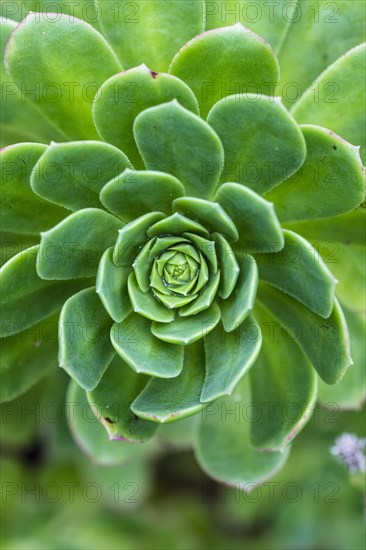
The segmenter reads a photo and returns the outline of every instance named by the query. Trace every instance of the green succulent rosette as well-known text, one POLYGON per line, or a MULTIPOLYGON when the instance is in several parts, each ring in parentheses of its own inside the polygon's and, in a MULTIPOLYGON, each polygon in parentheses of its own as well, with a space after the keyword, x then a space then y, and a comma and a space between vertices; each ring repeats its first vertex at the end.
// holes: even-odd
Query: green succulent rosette
MULTIPOLYGON (((203 1, 137 2, 139 18, 135 26, 114 22, 106 0, 94 4, 99 14, 97 28, 68 15, 29 14, 18 27, 11 19, 3 22, 8 86, 17 86, 8 104, 9 146, 2 151, 2 224, 4 265, 2 269, 2 400, 11 401, 59 364, 72 377, 69 398, 91 404, 112 440, 147 441, 161 425, 197 415, 201 420, 195 440, 197 459, 211 475, 229 483, 263 480, 283 464, 290 441, 307 421, 315 404, 319 376, 321 397, 329 398, 328 386, 339 381, 352 363, 350 340, 355 363, 362 362, 361 340, 364 329, 364 306, 357 289, 362 287, 364 173, 358 148, 337 134, 358 145, 362 143, 362 127, 356 113, 361 97, 346 75, 360 71, 365 50, 356 31, 355 48, 333 63, 320 77, 323 91, 328 80, 340 78, 342 106, 355 99, 356 108, 341 110, 311 101, 310 90, 289 110, 274 88, 280 82, 279 61, 268 43, 236 20, 233 25, 219 25, 212 1, 207 3, 206 30, 202 18, 203 1), (331 264, 329 244, 336 243, 339 261, 331 264), (58 341, 47 336, 50 325, 58 327, 58 341), (244 414, 250 404, 259 414, 251 420, 244 414), (27 117, 29 125, 23 128, 21 116, 27 117)), ((286 32, 289 44, 297 26, 278 21, 268 29, 264 23, 254 28, 268 39, 286 65, 295 65, 296 51, 280 48, 279 36, 286 32)), ((337 398, 342 406, 357 406, 365 396, 360 364, 356 364, 345 377, 345 389, 337 398)), ((76 438, 89 449, 117 449, 79 417, 71 426, 76 438)), ((299 80, 307 87, 315 76, 316 60, 308 59, 307 71, 299 70, 299 80)))

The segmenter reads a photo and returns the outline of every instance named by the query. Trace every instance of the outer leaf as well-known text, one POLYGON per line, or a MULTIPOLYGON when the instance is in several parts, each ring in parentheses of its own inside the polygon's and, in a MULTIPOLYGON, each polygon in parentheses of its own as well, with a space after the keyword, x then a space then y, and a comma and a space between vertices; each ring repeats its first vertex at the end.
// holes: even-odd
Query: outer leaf
POLYGON ((109 336, 111 326, 113 322, 102 305, 93 287, 77 293, 66 302, 61 312, 60 322, 59 364, 84 389, 90 391, 96 387, 115 354, 109 336))
POLYGON ((85 391, 73 381, 71 381, 67 395, 66 409, 67 413, 70 430, 75 440, 84 453, 92 460, 99 465, 108 466, 123 464, 136 456, 141 451, 141 447, 137 445, 124 444, 119 441, 109 441, 107 436, 103 427, 95 416, 94 412, 95 408, 91 406, 88 402, 85 391))
POLYGON ((172 202, 175 198, 180 197, 185 194, 183 185, 174 177, 166 173, 154 171, 137 171, 126 169, 122 174, 105 185, 101 192, 100 198, 105 207, 111 212, 125 221, 129 222, 149 212, 162 212, 170 215, 172 202))
POLYGON ((352 356, 355 364, 349 368, 341 382, 334 386, 327 386, 320 378, 319 383, 319 399, 324 403, 335 403, 342 409, 360 410, 366 399, 366 372, 365 368, 366 360, 366 353, 364 344, 366 333, 366 322, 365 315, 348 310, 342 304, 350 335, 352 356))
POLYGON ((97 275, 96 290, 106 310, 115 322, 121 322, 132 312, 132 307, 128 297, 127 284, 128 277, 132 268, 121 266, 116 266, 113 261, 113 246, 105 251, 100 261, 97 275))
POLYGON ((111 332, 111 337, 112 343, 118 353, 128 364, 132 369, 139 373, 147 374, 161 378, 171 378, 179 375, 183 367, 183 348, 179 346, 163 343, 151 333, 149 321, 140 315, 133 313, 121 323, 114 325, 111 332))
POLYGON ((157 425, 137 417, 131 410, 130 406, 132 402, 146 384, 146 377, 134 373, 124 362, 120 357, 116 357, 112 361, 97 388, 87 394, 88 402, 96 408, 96 414, 108 433, 110 440, 126 440, 134 442, 143 442, 152 437, 156 431, 157 425))
POLYGON ((228 298, 220 303, 222 315, 222 321, 226 332, 230 332, 238 328, 248 315, 253 308, 256 297, 258 282, 258 271, 256 262, 252 256, 247 255, 242 257, 238 258, 239 272, 239 276, 234 290, 228 298))
POLYGON ((195 451, 196 457, 201 467, 213 478, 249 492, 257 484, 265 481, 276 473, 284 464, 288 456, 288 450, 284 452, 262 452, 257 450, 251 445, 249 432, 250 428, 251 410, 252 403, 247 380, 244 379, 233 396, 223 398, 209 405, 203 412, 195 451))
POLYGON ((279 49, 286 35, 287 30, 290 25, 293 14, 296 15, 296 2, 290 3, 286 0, 280 0, 277 2, 255 3, 251 0, 209 0, 206 4, 206 29, 208 30, 232 25, 239 22, 265 39, 272 47, 276 51, 279 49))
POLYGON ((288 230, 284 230, 285 246, 281 251, 274 254, 258 255, 256 259, 260 278, 292 296, 321 316, 328 317, 333 309, 333 304, 336 280, 331 273, 313 246, 300 236, 288 230))
POLYGON ((283 105, 280 98, 273 98, 265 96, 259 97, 253 94, 232 95, 223 99, 214 105, 207 118, 208 122, 214 129, 222 141, 225 153, 225 163, 221 179, 223 181, 231 179, 248 187, 261 194, 274 187, 297 171, 304 162, 306 154, 305 140, 300 129, 283 105))
POLYGON ((227 212, 237 227, 239 232, 239 242, 233 249, 242 252, 275 252, 282 249, 284 245, 284 239, 281 228, 277 218, 272 204, 268 202, 251 190, 241 185, 233 183, 226 183, 219 188, 215 198, 227 212))
POLYGON ((273 450, 283 450, 308 421, 314 408, 317 395, 317 376, 309 360, 289 334, 285 330, 279 331, 273 330, 277 323, 276 319, 265 309, 258 308, 255 313, 262 328, 263 340, 262 348, 255 365, 250 374, 252 396, 256 409, 262 411, 257 421, 251 424, 251 436, 253 444, 258 447, 273 450))
POLYGON ((214 191, 219 179, 223 163, 223 150, 221 142, 216 134, 207 123, 189 111, 185 109, 175 101, 147 109, 137 116, 134 125, 134 135, 139 149, 147 168, 153 170, 160 170, 172 174, 182 182, 188 195, 206 198, 210 197, 214 191))
POLYGON ((200 400, 200 396, 204 380, 204 352, 202 342, 198 342, 184 348, 184 364, 183 369, 180 375, 171 379, 151 379, 134 402, 131 407, 134 413, 140 417, 157 422, 173 422, 194 414, 196 414, 202 410, 203 406, 200 400))
MULTIPOLYGON (((347 51, 365 40, 365 30, 363 22, 366 15, 365 5, 360 1, 338 0, 332 3, 325 0, 320 0, 315 4, 308 2, 300 2, 293 15, 293 20, 289 28, 286 38, 278 55, 281 69, 281 80, 279 88, 284 101, 292 106, 306 90, 309 85, 332 63, 347 51), (299 47, 299 37, 307 37, 302 42, 302 48, 299 47)), ((337 92, 336 86, 327 90, 331 99, 337 92)))
POLYGON ((113 0, 95 0, 101 15, 101 25, 105 35, 126 67, 133 67, 145 61, 154 71, 163 71, 167 69, 173 56, 189 39, 203 31, 203 0, 187 0, 183 3, 179 0, 170 0, 168 7, 165 0, 136 0, 132 3, 126 0, 120 0, 117 5, 113 0))
POLYGON ((269 286, 264 283, 260 283, 258 293, 258 300, 266 306, 306 354, 322 379, 328 384, 333 384, 339 381, 352 363, 347 327, 342 310, 336 299, 331 315, 326 320, 312 312, 296 300, 276 289, 269 286))
POLYGON ((67 211, 54 205, 34 194, 30 186, 30 177, 34 166, 46 149, 47 145, 28 143, 22 143, 4 149, 1 153, 1 199, 2 203, 1 216, 1 227, 3 231, 25 234, 38 234, 42 231, 57 223, 67 215, 67 211))
POLYGON ((363 107, 366 102, 366 92, 363 84, 366 78, 365 69, 365 44, 360 44, 341 57, 330 66, 304 94, 291 111, 293 115, 299 123, 310 123, 324 126, 341 136, 351 143, 362 147, 362 158, 365 163, 366 125, 366 117, 363 107), (336 108, 337 116, 333 116, 336 108))
POLYGON ((45 279, 63 279, 63 280, 96 275, 100 259, 104 251, 116 241, 119 227, 123 224, 120 220, 102 210, 89 208, 73 213, 52 229, 42 234, 37 269, 39 276, 45 279))
POLYGON ((121 70, 121 66, 110 47, 99 33, 83 21, 63 15, 58 15, 58 20, 56 24, 48 15, 31 13, 15 30, 7 46, 6 55, 6 67, 11 77, 42 111, 64 134, 69 139, 93 139, 98 137, 92 118, 92 101, 100 85, 108 78, 121 70), (67 52, 67 63, 65 63, 65 52, 67 52), (52 65, 48 62, 52 58, 52 65), (48 53, 44 55, 45 48, 48 53))
POLYGON ((23 331, 34 324, 46 318, 59 309, 68 297, 87 285, 85 281, 70 281, 66 282, 54 281, 43 281, 37 274, 37 255, 39 251, 38 245, 19 253, 8 261, 1 269, 1 301, 0 305, 1 311, 1 337, 6 337, 23 331))
MULTIPOLYGON (((36 108, 30 101, 25 101, 24 97, 22 98, 19 88, 10 78, 5 71, 4 62, 4 54, 7 43, 12 33, 17 26, 17 22, 12 20, 15 16, 10 9, 20 7, 14 6, 14 2, 4 3, 3 16, 0 22, 0 40, 1 62, 0 73, 2 85, 1 92, 1 98, 0 121, 1 128, 0 137, 0 147, 4 147, 13 143, 32 141, 42 141, 47 142, 53 139, 62 139, 62 135, 56 129, 36 108), (12 19, 5 19, 11 15, 12 19)), ((3 6, 1 3, 0 10, 3 6)))
POLYGON ((204 385, 202 391, 201 400, 204 402, 209 402, 219 397, 232 394, 239 382, 248 371, 256 359, 262 344, 261 330, 253 317, 247 317, 247 319, 235 330, 228 334, 223 331, 223 327, 219 324, 205 339, 206 369, 206 376, 204 385))
POLYGON ((214 231, 221 233, 230 241, 234 241, 238 240, 238 232, 235 225, 221 206, 217 203, 191 197, 182 197, 175 200, 173 204, 173 211, 177 212, 195 220, 202 224, 210 233, 214 231))
POLYGON ((353 147, 338 136, 327 130, 318 126, 306 125, 301 127, 305 138, 307 150, 307 157, 301 169, 278 187, 266 194, 267 199, 274 202, 277 214, 281 220, 286 222, 307 219, 314 219, 342 214, 360 205, 364 198, 364 171, 358 153, 358 148, 353 147))
POLYGON ((144 64, 112 77, 105 82, 99 90, 93 106, 93 117, 98 132, 102 139, 122 149, 128 156, 135 167, 144 168, 132 131, 134 121, 138 114, 148 108, 157 105, 176 99, 182 106, 198 115, 198 106, 196 98, 188 86, 177 78, 171 75, 150 71, 144 64))
POLYGON ((99 198, 99 193, 105 183, 121 173, 127 166, 131 166, 130 162, 122 152, 110 145, 95 141, 83 141, 85 142, 52 143, 37 163, 33 171, 31 179, 31 186, 35 193, 50 201, 72 210, 77 210, 89 207, 102 207, 99 198))
POLYGON ((278 63, 269 46, 264 40, 244 27, 240 23, 233 26, 209 31, 193 39, 179 51, 172 61, 170 72, 188 84, 193 91, 198 100, 202 116, 206 116, 213 104, 223 97, 232 94, 248 93, 254 90, 261 94, 270 95, 279 76, 278 63))
POLYGON ((58 339, 57 341, 58 316, 56 315, 34 325, 29 329, 19 334, 4 339, 1 344, 2 348, 0 364, 0 375, 1 385, 0 398, 1 402, 7 402, 13 400, 39 382, 42 377, 54 370, 58 363, 57 358, 58 339))

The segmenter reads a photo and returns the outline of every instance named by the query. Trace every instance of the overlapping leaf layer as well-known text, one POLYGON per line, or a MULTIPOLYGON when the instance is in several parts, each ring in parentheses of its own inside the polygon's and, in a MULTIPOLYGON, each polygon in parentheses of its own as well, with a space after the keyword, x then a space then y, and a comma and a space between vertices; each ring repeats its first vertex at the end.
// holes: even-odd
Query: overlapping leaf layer
MULTIPOLYGON (((55 364, 56 342, 49 345, 45 331, 52 322, 58 326, 58 362, 73 379, 70 393, 88 400, 112 440, 147 441, 160 425, 200 413, 197 456, 206 471, 227 482, 262 481, 286 460, 282 452, 309 417, 317 394, 317 374, 322 380, 321 389, 339 381, 352 363, 349 334, 345 316, 336 295, 337 280, 316 245, 333 238, 344 247, 345 263, 354 261, 365 243, 356 229, 364 224, 364 175, 358 148, 319 124, 330 120, 329 108, 319 113, 305 94, 290 114, 279 97, 263 87, 279 81, 279 63, 268 43, 240 24, 219 28, 209 15, 205 33, 200 18, 203 2, 197 0, 169 3, 169 19, 164 18, 164 1, 138 3, 142 20, 155 19, 146 39, 153 47, 146 49, 139 34, 143 24, 128 32, 114 25, 103 5, 99 31, 82 21, 62 14, 55 22, 46 14, 30 14, 13 32, 6 48, 5 67, 14 85, 41 86, 40 95, 23 103, 32 117, 40 110, 38 123, 23 143, 9 146, 2 152, 2 224, 5 258, 2 274, 3 400, 11 400, 30 387, 55 364), (74 78, 78 80, 71 99, 63 94, 54 102, 43 92, 51 79, 60 89, 74 78), (250 425, 244 413, 253 402, 262 414, 250 425), (34 326, 42 336, 31 346, 25 335, 34 326), (299 413, 292 421, 282 411, 292 403, 299 413), (276 403, 276 413, 264 417, 267 403, 276 403), (72 52, 66 64, 59 44, 72 52), (235 408, 235 423, 224 411, 235 408)), ((338 297, 346 308, 348 327, 360 334, 362 307, 347 285, 340 283, 338 297)), ((105 453, 104 442, 97 453, 94 442, 101 437, 79 419, 72 429, 91 454, 105 453)), ((360 63, 361 45, 330 68, 331 74, 343 74, 360 63)), ((349 140, 353 134, 347 113, 342 113, 340 128, 349 140)), ((16 24, 9 20, 3 26, 8 36, 16 24)), ((114 446, 110 462, 121 460, 114 446)), ((347 375, 352 388, 358 385, 357 378, 347 375)), ((342 99, 347 98, 348 85, 345 78, 342 99)))

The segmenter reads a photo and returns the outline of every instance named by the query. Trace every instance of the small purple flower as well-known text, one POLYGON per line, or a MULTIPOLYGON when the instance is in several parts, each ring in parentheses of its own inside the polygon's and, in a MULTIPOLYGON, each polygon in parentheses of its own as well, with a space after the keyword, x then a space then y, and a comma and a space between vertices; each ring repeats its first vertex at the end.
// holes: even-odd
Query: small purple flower
POLYGON ((358 438, 355 434, 345 433, 336 439, 335 443, 331 450, 332 455, 340 457, 351 473, 354 473, 358 471, 365 472, 366 468, 366 458, 363 450, 366 445, 366 438, 362 439, 358 438))

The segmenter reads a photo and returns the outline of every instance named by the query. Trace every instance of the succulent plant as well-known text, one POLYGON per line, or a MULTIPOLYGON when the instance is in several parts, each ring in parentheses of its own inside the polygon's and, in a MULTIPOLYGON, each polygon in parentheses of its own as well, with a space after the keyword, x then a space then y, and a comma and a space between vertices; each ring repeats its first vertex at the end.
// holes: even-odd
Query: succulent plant
MULTIPOLYGON (((277 51, 285 79, 297 67, 300 86, 308 86, 323 68, 317 88, 319 102, 314 100, 314 84, 293 105, 276 87, 280 81, 279 59, 266 41, 240 23, 245 5, 232 25, 222 18, 222 8, 229 9, 230 2, 205 2, 198 0, 113 3, 125 11, 114 18, 111 1, 95 2, 96 28, 68 14, 30 13, 19 25, 8 19, 2 23, 6 47, 4 64, 7 138, 10 145, 3 150, 2 221, 5 264, 2 269, 3 401, 11 401, 59 364, 72 378, 68 400, 90 404, 112 440, 148 441, 162 424, 173 423, 191 429, 182 419, 195 415, 199 419, 198 434, 192 436, 199 462, 211 475, 229 483, 261 482, 285 462, 290 441, 308 420, 316 402, 318 375, 322 381, 320 391, 325 401, 329 395, 328 385, 339 381, 352 363, 350 339, 355 362, 337 399, 343 406, 357 406, 364 397, 361 342, 364 328, 363 305, 349 280, 362 286, 362 277, 351 270, 362 270, 364 175, 359 149, 363 139, 362 92, 352 81, 360 82, 365 48, 360 27, 349 28, 349 18, 363 10, 357 2, 339 2, 342 39, 333 53, 333 34, 322 24, 310 26, 310 31, 330 42, 324 68, 309 53, 304 66, 298 68, 293 43, 310 14, 291 24, 278 15, 271 27, 262 22, 253 29, 263 35, 277 51), (330 83, 339 83, 337 105, 328 101, 330 83), (332 265, 330 243, 337 243, 340 262, 332 265), (59 338, 49 336, 56 326, 59 338)), ((70 425, 81 445, 112 462, 124 459, 127 443, 110 443, 101 425, 89 425, 79 414, 70 425)))

